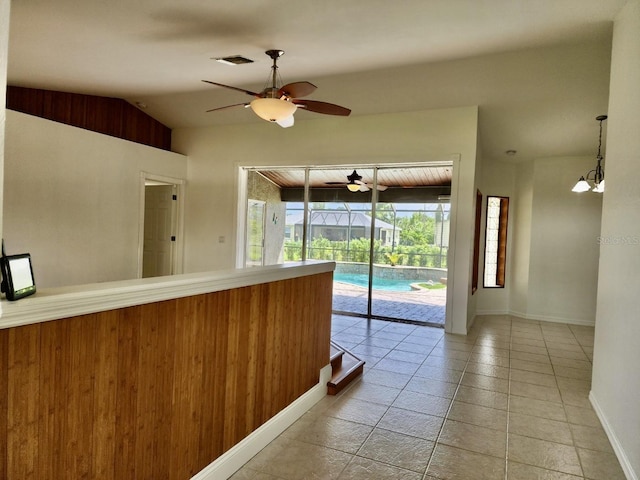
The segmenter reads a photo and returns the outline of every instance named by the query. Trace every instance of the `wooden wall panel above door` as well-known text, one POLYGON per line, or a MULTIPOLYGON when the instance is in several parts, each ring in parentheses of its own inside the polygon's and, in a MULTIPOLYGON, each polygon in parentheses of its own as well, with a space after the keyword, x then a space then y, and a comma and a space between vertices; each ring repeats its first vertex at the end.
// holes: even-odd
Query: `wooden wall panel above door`
POLYGON ((171 129, 122 99, 54 91, 12 86, 7 86, 7 108, 20 112, 40 117, 135 142, 170 151, 171 147, 171 129))

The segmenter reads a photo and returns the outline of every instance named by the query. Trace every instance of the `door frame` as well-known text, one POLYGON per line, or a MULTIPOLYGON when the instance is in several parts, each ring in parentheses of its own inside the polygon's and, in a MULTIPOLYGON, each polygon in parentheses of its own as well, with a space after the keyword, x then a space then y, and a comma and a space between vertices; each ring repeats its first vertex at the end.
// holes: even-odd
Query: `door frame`
POLYGON ((172 271, 176 274, 183 273, 184 251, 184 193, 186 181, 182 179, 164 176, 144 171, 140 172, 139 189, 139 221, 137 278, 142 278, 143 272, 144 246, 144 220, 145 207, 146 185, 150 183, 155 183, 175 186, 177 201, 175 218, 173 220, 173 230, 176 236, 176 241, 173 247, 172 262, 172 271))

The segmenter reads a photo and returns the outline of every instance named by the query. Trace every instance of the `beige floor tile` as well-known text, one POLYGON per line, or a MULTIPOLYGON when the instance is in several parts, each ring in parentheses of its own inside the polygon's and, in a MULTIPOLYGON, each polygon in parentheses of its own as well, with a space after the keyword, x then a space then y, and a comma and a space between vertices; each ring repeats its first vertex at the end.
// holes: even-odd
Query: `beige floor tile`
POLYGON ((441 417, 445 417, 450 405, 451 400, 447 398, 415 392, 404 390, 398 396, 393 403, 394 407, 441 417))
POLYGON ((493 365, 504 367, 509 367, 509 358, 497 356, 476 353, 472 353, 468 360, 471 362, 486 364, 493 365))
POLYGON ((462 372, 466 368, 467 362, 462 360, 450 359, 443 357, 434 356, 430 356, 423 362, 422 367, 441 368, 445 368, 450 370, 454 370, 462 372))
POLYGON ((490 336, 480 336, 476 342, 476 345, 479 345, 491 348, 500 349, 509 349, 510 345, 510 335, 494 335, 490 336))
POLYGON ((555 343, 567 345, 578 345, 578 342, 574 334, 572 332, 564 335, 543 334, 545 341, 547 344, 551 343, 555 343))
POLYGON ((436 347, 430 352, 429 356, 438 356, 457 360, 466 361, 471 354, 471 352, 458 350, 449 349, 445 349, 436 347))
POLYGON ((448 414, 447 419, 458 421, 493 429, 502 431, 506 431, 507 427, 507 411, 456 401, 454 401, 448 414))
POLYGON ((248 462, 247 468, 288 480, 327 479, 337 479, 340 473, 347 465, 353 456, 349 454, 324 447, 310 444, 295 440, 279 438, 275 440, 248 462))
POLYGON ((511 342, 512 347, 518 345, 526 345, 540 347, 546 349, 546 344, 542 338, 532 338, 524 336, 518 336, 520 337, 513 336, 511 342))
POLYGON ((521 396, 552 402, 562 403, 562 401, 558 387, 549 387, 528 383, 513 381, 510 382, 510 391, 511 395, 521 396))
POLYGON ((342 397, 327 414, 331 416, 345 420, 371 426, 375 426, 385 413, 388 407, 384 405, 374 403, 346 397, 342 397))
POLYGON ((591 370, 583 369, 578 369, 570 367, 562 366, 556 365, 558 366, 554 366, 555 375, 559 377, 564 377, 581 380, 590 381, 591 379, 591 370))
POLYGON ((347 390, 345 391, 343 396, 384 405, 391 405, 402 390, 397 388, 387 387, 369 382, 367 377, 353 385, 347 390))
POLYGON ((474 338, 457 335, 445 335, 440 341, 437 345, 437 347, 442 348, 446 348, 463 351, 470 352, 473 348, 475 342, 474 338))
POLYGON ((477 363, 469 363, 466 368, 466 372, 471 373, 493 377, 505 379, 509 379, 509 368, 492 365, 477 363))
POLYGON ((365 379, 367 383, 371 383, 388 387, 401 389, 405 387, 412 377, 411 375, 399 374, 383 370, 373 368, 366 371, 365 379))
POLYGON ((592 408, 588 397, 589 393, 580 391, 570 390, 565 390, 567 391, 561 389, 561 393, 562 401, 565 405, 568 405, 583 408, 592 408))
MULTIPOLYGON (((422 476, 421 474, 403 469, 365 458, 355 457, 352 461, 344 470, 340 475, 340 480, 421 480, 422 476)), ((315 478, 325 478, 323 477, 312 477, 315 478)))
POLYGON ((504 393, 509 393, 509 380, 503 379, 466 372, 462 377, 461 384, 464 385, 482 389, 504 393))
POLYGON ((585 477, 591 480, 626 480, 626 477, 616 457, 613 453, 602 452, 578 448, 578 451, 583 468, 585 477))
POLYGON ((373 427, 343 420, 334 417, 320 416, 309 424, 305 424, 303 428, 298 429, 292 438, 316 445, 328 447, 348 453, 355 454, 360 447, 368 437, 373 429, 373 427))
POLYGON ((563 350, 577 352, 582 352, 583 350, 581 346, 575 341, 572 343, 563 343, 554 341, 550 341, 546 340, 547 348, 549 350, 554 350, 558 349, 563 350))
POLYGON ((411 375, 415 373, 419 366, 419 364, 397 360, 386 357, 376 363, 376 368, 393 372, 411 375))
POLYGON ((413 436, 427 440, 435 441, 441 429, 444 419, 440 417, 402 409, 391 407, 381 420, 377 426, 384 429, 413 436))
POLYGON ((569 423, 580 425, 595 427, 601 427, 601 424, 595 413, 592 408, 582 408, 569 405, 565 405, 565 409, 569 423))
POLYGON ((483 454, 501 458, 505 458, 506 454, 506 433, 501 431, 461 422, 447 420, 438 439, 439 443, 483 454))
POLYGON ((548 353, 546 346, 536 346, 524 344, 512 344, 512 351, 517 351, 521 352, 537 354, 542 355, 547 355, 548 353))
POLYGON ((467 386, 461 385, 458 390, 454 399, 460 401, 485 406, 491 408, 495 408, 505 410, 507 409, 507 395, 503 393, 490 391, 467 386))
POLYGON ((406 391, 418 392, 450 399, 452 399, 458 386, 457 384, 423 377, 414 376, 408 383, 405 388, 406 391))
POLYGON ((511 380, 526 383, 550 387, 557 387, 556 378, 552 375, 528 371, 524 370, 512 369, 511 372, 511 380))
POLYGON ((502 357, 510 357, 510 348, 500 348, 487 345, 483 345, 479 344, 480 345, 476 345, 472 352, 478 354, 484 355, 488 355, 502 357))
POLYGON ((259 472, 251 469, 245 466, 229 478, 232 480, 282 480, 281 477, 277 477, 263 472, 259 472))
POLYGON ((513 461, 570 474, 581 476, 582 472, 576 449, 572 446, 511 434, 508 441, 509 459, 513 461))
POLYGON ((425 353, 419 353, 400 350, 395 349, 388 353, 385 358, 420 364, 429 356, 425 353))
POLYGON ((586 380, 573 379, 566 377, 556 377, 557 385, 561 392, 566 391, 573 391, 587 393, 591 390, 591 383, 590 379, 586 380))
POLYGON ((570 426, 567 422, 553 420, 517 413, 509 413, 509 433, 544 440, 570 445, 573 445, 573 438, 570 426))
POLYGON ((451 383, 458 383, 462 375, 462 371, 456 370, 440 367, 434 367, 423 364, 415 373, 416 377, 417 376, 434 379, 451 383))
POLYGON ((357 455, 405 469, 421 473, 424 472, 431 456, 434 446, 434 442, 382 429, 375 429, 365 443, 359 450, 357 455))
POLYGON ((550 356, 553 367, 560 366, 574 368, 583 370, 587 370, 591 373, 592 367, 591 362, 582 360, 577 360, 560 357, 550 356))
POLYGON ((516 351, 511 351, 511 359, 521 360, 549 365, 551 364, 548 354, 539 354, 531 353, 516 351))
POLYGON ((559 357, 564 358, 585 361, 589 361, 588 356, 582 351, 573 351, 561 349, 553 348, 548 348, 549 354, 551 356, 559 357))
POLYGON ((554 374, 553 368, 550 363, 542 363, 512 358, 511 361, 511 368, 539 373, 548 374, 554 374))
POLYGON ((415 343, 405 340, 399 344, 394 348, 397 350, 428 355, 433 349, 437 342, 436 340, 432 340, 424 339, 425 341, 434 343, 424 343, 426 342, 415 343))
POLYGON ((567 417, 565 413, 565 408, 561 404, 524 397, 511 396, 509 399, 509 411, 512 412, 525 414, 553 420, 563 421, 567 421, 567 417))
POLYGON ((602 427, 593 427, 581 425, 570 424, 573 435, 575 447, 583 448, 610 453, 614 453, 613 449, 605 432, 602 427))
POLYGON ((532 466, 510 461, 509 460, 507 468, 507 479, 510 480, 581 480, 583 477, 576 476, 532 466))
POLYGON ((435 450, 430 464, 427 473, 438 479, 445 480, 504 480, 505 463, 504 459, 476 453, 444 445, 439 444, 435 450))

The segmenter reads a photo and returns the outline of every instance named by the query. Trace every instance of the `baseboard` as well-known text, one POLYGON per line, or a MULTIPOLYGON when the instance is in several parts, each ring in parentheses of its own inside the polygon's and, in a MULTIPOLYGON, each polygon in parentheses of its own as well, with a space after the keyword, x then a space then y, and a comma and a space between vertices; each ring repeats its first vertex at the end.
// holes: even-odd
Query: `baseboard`
POLYGON ((505 311, 482 310, 475 313, 477 317, 485 315, 508 315, 528 320, 542 321, 552 323, 559 323, 584 326, 595 326, 595 321, 581 319, 540 315, 533 315, 521 312, 511 310, 505 311))
POLYGON ((616 435, 608 421, 595 396, 590 390, 589 399, 608 437, 613 449, 628 480, 640 480, 640 478, 633 468, 627 456, 616 435))
POLYGON ((331 365, 329 364, 320 371, 319 383, 295 400, 295 401, 218 458, 190 479, 193 480, 218 480, 227 479, 231 476, 254 456, 304 414, 327 394, 327 383, 331 378, 331 365))

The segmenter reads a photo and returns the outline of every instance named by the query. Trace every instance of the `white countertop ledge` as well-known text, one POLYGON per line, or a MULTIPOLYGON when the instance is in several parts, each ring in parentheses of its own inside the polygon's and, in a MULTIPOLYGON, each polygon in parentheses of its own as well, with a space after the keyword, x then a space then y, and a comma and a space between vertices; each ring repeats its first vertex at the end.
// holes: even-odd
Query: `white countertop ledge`
POLYGON ((259 267, 214 271, 208 272, 100 283, 38 290, 35 295, 11 302, 3 299, 0 303, 0 329, 37 323, 64 318, 202 294, 329 272, 335 269, 335 262, 307 261, 259 267))

